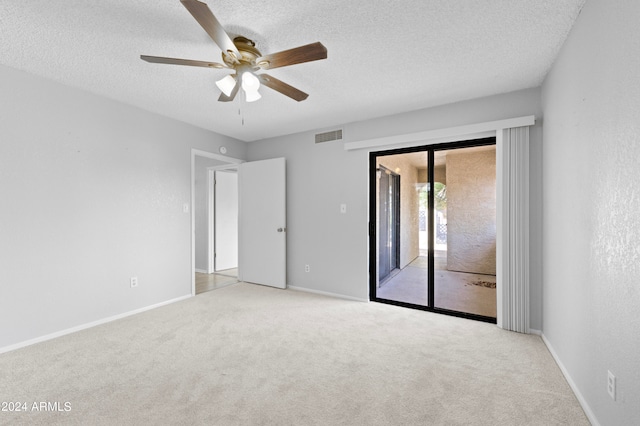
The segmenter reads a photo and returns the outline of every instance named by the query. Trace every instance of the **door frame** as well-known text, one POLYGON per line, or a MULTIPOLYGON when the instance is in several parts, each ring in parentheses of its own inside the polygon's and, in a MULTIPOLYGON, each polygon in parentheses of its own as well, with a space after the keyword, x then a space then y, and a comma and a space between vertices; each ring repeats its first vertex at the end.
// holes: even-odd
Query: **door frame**
POLYGON ((195 158, 198 156, 229 163, 221 166, 237 165, 246 161, 244 160, 233 157, 218 154, 198 149, 192 148, 191 151, 191 170, 190 193, 190 230, 191 252, 191 266, 190 270, 191 278, 191 295, 196 296, 195 275, 195 158))
POLYGON ((234 164, 215 166, 207 168, 207 238, 208 255, 207 260, 207 273, 211 274, 215 272, 215 260, 212 253, 215 253, 215 190, 215 172, 223 170, 234 170, 238 171, 238 164, 234 164))
MULTIPOLYGON (((429 155, 428 168, 428 179, 430 186, 434 185, 434 151, 488 145, 497 145, 497 138, 494 136, 482 138, 456 141, 382 150, 369 152, 369 289, 371 301, 438 313, 497 324, 497 318, 439 308, 435 306, 434 285, 434 243, 433 239, 435 222, 433 213, 434 205, 434 191, 430 188, 429 195, 428 219, 427 223, 429 239, 428 244, 428 276, 427 280, 428 302, 426 306, 388 299, 377 298, 377 242, 378 238, 377 231, 377 203, 375 202, 377 195, 376 183, 377 179, 377 157, 428 151, 429 155)), ((496 308, 498 308, 498 293, 500 289, 496 288, 496 308)))

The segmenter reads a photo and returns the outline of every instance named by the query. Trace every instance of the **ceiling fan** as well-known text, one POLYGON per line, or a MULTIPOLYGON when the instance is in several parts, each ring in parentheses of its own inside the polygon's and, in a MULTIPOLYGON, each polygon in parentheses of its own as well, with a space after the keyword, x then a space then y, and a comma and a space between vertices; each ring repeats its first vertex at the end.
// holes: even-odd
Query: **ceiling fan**
POLYGON ((327 49, 319 42, 314 43, 271 54, 263 55, 255 46, 254 42, 242 36, 236 37, 232 40, 206 4, 197 0, 179 0, 221 49, 223 64, 214 62, 141 55, 141 59, 148 62, 213 68, 220 69, 231 69, 235 71, 215 83, 222 92, 218 100, 222 102, 228 102, 234 99, 241 87, 244 91, 246 102, 252 102, 258 100, 261 96, 258 90, 261 84, 281 93, 299 102, 307 98, 308 94, 264 73, 256 74, 258 70, 267 70, 327 58, 327 49))

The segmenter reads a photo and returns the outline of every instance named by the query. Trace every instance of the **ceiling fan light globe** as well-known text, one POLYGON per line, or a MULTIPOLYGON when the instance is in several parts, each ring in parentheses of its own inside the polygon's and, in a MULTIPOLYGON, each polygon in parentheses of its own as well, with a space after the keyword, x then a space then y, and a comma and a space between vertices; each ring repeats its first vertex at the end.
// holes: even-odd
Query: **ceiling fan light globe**
POLYGON ((258 78, 252 73, 247 71, 242 74, 242 87, 245 92, 257 92, 260 87, 260 82, 258 78))
POLYGON ((260 94, 257 90, 253 90, 247 91, 245 89, 245 98, 246 102, 254 102, 262 98, 260 94))
POLYGON ((236 84, 236 80, 230 75, 228 75, 216 82, 216 86, 227 96, 230 96, 236 84))

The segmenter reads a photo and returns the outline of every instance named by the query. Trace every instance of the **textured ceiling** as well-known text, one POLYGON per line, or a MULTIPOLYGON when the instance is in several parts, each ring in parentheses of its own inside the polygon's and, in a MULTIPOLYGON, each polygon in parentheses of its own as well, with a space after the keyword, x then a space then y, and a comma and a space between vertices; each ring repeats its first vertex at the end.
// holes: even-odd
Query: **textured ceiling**
POLYGON ((140 54, 221 62, 220 50, 178 0, 1 0, 0 5, 0 63, 226 135, 248 141, 351 122, 540 85, 555 58, 585 0, 324 0, 204 0, 231 36, 242 35, 254 40, 263 55, 318 41, 328 48, 328 59, 273 70, 268 73, 311 95, 300 104, 263 86, 261 101, 246 104, 239 95, 233 103, 219 103, 215 81, 230 72, 223 70, 148 63, 139 59, 140 54))

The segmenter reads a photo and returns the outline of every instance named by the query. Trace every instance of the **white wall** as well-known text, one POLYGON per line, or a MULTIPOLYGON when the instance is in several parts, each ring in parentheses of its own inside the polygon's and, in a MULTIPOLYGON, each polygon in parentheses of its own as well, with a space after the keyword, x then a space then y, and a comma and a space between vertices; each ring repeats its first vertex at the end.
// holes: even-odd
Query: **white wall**
POLYGON ((545 336, 598 422, 603 425, 631 425, 640 422, 640 198, 640 31, 640 3, 636 0, 588 0, 543 86, 544 128, 543 184, 544 302, 543 330, 545 336), (615 402, 606 394, 607 369, 617 375, 618 397, 615 402))
POLYGON ((191 294, 190 214, 183 213, 183 203, 190 203, 191 147, 216 152, 222 143, 229 148, 228 156, 244 158, 246 144, 194 127, 4 67, 0 67, 0 258, 0 349, 88 323, 191 294), (130 289, 130 276, 138 276, 139 287, 130 289))
POLYGON ((368 194, 367 156, 366 152, 346 153, 341 143, 330 142, 314 145, 314 133, 308 132, 269 140, 254 142, 247 146, 248 161, 271 158, 286 157, 287 168, 287 284, 368 300, 368 284, 366 280, 368 215, 366 198, 362 194, 368 194), (341 214, 339 206, 347 203, 347 214, 341 214), (303 272, 306 264, 310 264, 310 273, 303 272))
MULTIPOLYGON (((369 192, 368 175, 369 159, 367 150, 345 151, 342 145, 346 142, 530 115, 541 116, 540 92, 537 88, 448 105, 344 125, 345 140, 314 145, 315 131, 302 133, 250 143, 247 150, 248 160, 255 160, 282 156, 287 158, 288 284, 368 300, 368 202, 369 192), (339 207, 341 203, 347 204, 347 214, 340 214, 339 207), (304 264, 310 264, 312 272, 304 273, 304 264)), ((531 327, 541 329, 541 248, 540 230, 541 216, 541 127, 537 124, 531 131, 531 159, 532 181, 531 203, 532 229, 531 270, 531 327)))

